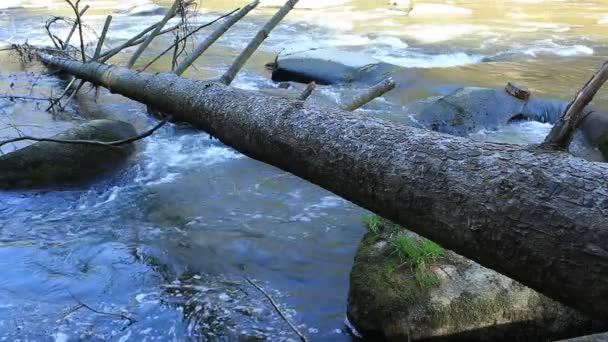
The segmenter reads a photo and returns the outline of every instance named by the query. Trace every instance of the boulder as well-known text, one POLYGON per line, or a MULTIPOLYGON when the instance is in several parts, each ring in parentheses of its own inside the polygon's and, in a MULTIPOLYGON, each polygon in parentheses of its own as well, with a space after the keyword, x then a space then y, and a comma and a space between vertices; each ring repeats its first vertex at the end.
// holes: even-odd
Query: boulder
POLYGON ((292 54, 285 57, 280 57, 274 62, 266 65, 272 70, 272 80, 278 82, 292 81, 306 84, 313 81, 322 85, 358 82, 370 85, 378 82, 389 74, 405 69, 395 65, 384 63, 360 53, 342 51, 333 49, 318 49, 300 53, 292 54))
POLYGON ((474 87, 463 87, 443 97, 423 100, 412 105, 409 110, 416 124, 425 128, 453 135, 464 136, 482 129, 495 130, 505 125, 512 119, 527 119, 542 122, 554 123, 561 115, 567 104, 563 101, 537 98, 533 97, 526 101, 517 98, 510 95, 503 89, 482 88, 474 87))
POLYGON ((601 109, 591 108, 587 111, 590 112, 585 118, 579 127, 579 129, 583 134, 585 138, 592 146, 596 146, 603 156, 605 160, 608 160, 608 109, 601 109))
MULTIPOLYGON (((22 189, 73 186, 81 185, 91 181, 122 164, 134 149, 132 144, 116 147, 95 146, 78 144, 67 144, 51 142, 38 142, 28 146, 0 156, 0 189, 22 189)), ((136 136, 137 132, 131 124, 119 121, 105 120, 94 120, 52 137, 58 139, 112 141, 120 140, 136 136)))
POLYGON ((595 321, 572 309, 554 301, 509 278, 434 244, 385 220, 376 217, 368 223, 369 231, 360 243, 350 277, 347 314, 348 321, 362 336, 393 341, 426 340, 431 339, 473 341, 544 341, 598 332, 605 328, 606 323, 595 321))

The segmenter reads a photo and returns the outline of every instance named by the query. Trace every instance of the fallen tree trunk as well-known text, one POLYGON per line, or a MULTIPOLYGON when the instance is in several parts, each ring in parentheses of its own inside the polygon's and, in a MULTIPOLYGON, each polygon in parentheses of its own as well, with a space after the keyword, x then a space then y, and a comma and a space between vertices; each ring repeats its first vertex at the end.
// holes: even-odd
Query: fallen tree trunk
POLYGON ((46 64, 172 115, 174 120, 191 123, 245 154, 290 172, 393 221, 483 265, 498 271, 557 300, 597 317, 608 318, 608 164, 588 162, 564 153, 506 144, 485 143, 404 126, 335 109, 309 106, 300 101, 269 97, 229 87, 213 82, 183 79, 173 74, 153 74, 92 62, 86 64, 40 52, 39 57, 46 64))

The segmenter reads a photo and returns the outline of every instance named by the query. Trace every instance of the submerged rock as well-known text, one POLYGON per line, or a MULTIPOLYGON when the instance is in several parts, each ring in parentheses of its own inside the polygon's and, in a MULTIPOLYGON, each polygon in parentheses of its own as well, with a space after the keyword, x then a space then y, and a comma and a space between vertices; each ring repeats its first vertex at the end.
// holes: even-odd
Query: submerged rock
MULTIPOLYGON (((131 144, 116 148, 76 144, 68 144, 49 142, 38 142, 10 153, 0 156, 0 189, 22 189, 82 185, 115 168, 125 161, 134 148, 131 144)), ((53 137, 57 139, 113 141, 129 138, 138 135, 131 124, 119 121, 105 120, 94 120, 53 137)))
POLYGON ((443 97, 420 101, 413 105, 410 109, 417 124, 432 130, 454 135, 464 136, 482 129, 495 130, 505 125, 512 119, 528 119, 536 121, 552 123, 556 121, 566 107, 567 103, 563 101, 543 99, 533 97, 526 101, 521 100, 510 95, 505 91, 501 89, 470 87, 463 87, 443 97))
POLYGON ((438 246, 385 220, 378 219, 360 244, 351 273, 347 315, 350 322, 364 336, 384 337, 389 340, 401 341, 442 338, 468 341, 481 340, 525 341, 564 338, 601 331, 603 323, 595 321, 572 309, 554 301, 509 278, 438 246))
POLYGON ((167 11, 167 9, 163 7, 156 4, 149 0, 131 0, 119 6, 118 13, 128 14, 134 16, 141 16, 164 15, 167 11))

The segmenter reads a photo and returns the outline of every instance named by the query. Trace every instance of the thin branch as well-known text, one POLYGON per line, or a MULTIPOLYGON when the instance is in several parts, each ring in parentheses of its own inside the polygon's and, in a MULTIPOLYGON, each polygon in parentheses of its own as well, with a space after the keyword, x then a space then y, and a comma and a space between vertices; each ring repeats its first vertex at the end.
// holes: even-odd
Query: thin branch
POLYGON ((259 0, 255 0, 240 10, 233 16, 228 19, 207 37, 204 41, 200 43, 190 55, 180 63, 178 65, 173 72, 178 76, 183 74, 193 63, 197 59, 218 39, 232 26, 246 15, 259 4, 259 0))
MULTIPOLYGON (((80 0, 76 0, 75 4, 74 2, 73 4, 71 0, 65 0, 72 8, 76 17, 76 24, 78 28, 79 32, 79 36, 81 52, 82 62, 86 63, 85 47, 83 37, 81 18, 80 12, 78 10, 78 6, 80 2, 80 0)), ((70 35, 64 44, 64 48, 68 46, 71 35, 70 35)))
MULTIPOLYGON (((105 315, 117 317, 121 319, 124 319, 129 321, 129 325, 130 325, 136 322, 136 320, 126 315, 120 313, 116 313, 101 311, 94 308, 88 305, 77 298, 75 296, 69 289, 67 290, 73 299, 77 302, 79 306, 83 307, 95 313, 105 315)), ((74 311, 76 310, 72 310, 72 312, 74 311)))
POLYGON ((47 112, 52 109, 55 105, 60 104, 61 99, 65 96, 76 80, 76 79, 74 76, 72 79, 65 88, 61 95, 55 99, 52 100, 49 107, 46 110, 47 112))
POLYGON ((184 41, 185 41, 191 36, 195 34, 202 29, 212 25, 218 21, 231 15, 239 9, 236 9, 231 12, 227 14, 223 15, 208 23, 202 25, 197 28, 188 34, 177 41, 162 52, 145 66, 142 70, 146 70, 149 67, 169 51, 174 48, 179 44, 184 41))
MULTIPOLYGON (((68 46, 72 36, 76 29, 78 24, 77 20, 73 25, 66 39, 62 44, 63 49, 67 48, 67 46, 68 46)), ((77 18, 84 15, 87 10, 89 9, 89 5, 87 5, 78 13, 77 18)), ((73 7, 70 1, 66 0, 69 4, 73 7)))
POLYGON ((569 146, 574 136, 575 132, 581 121, 585 116, 584 111, 585 107, 591 102, 598 91, 608 79, 608 61, 606 61, 577 94, 575 98, 567 107, 562 116, 556 123, 551 130, 540 147, 551 150, 566 150, 569 146))
POLYGON ((368 89, 361 94, 354 97, 350 102, 345 104, 341 106, 342 109, 348 111, 353 111, 357 109, 371 101, 376 98, 381 96, 387 92, 395 88, 395 83, 393 79, 389 77, 368 89))
POLYGON ((110 24, 112 20, 112 16, 108 15, 105 22, 103 29, 94 54, 93 56, 93 60, 97 60, 98 59, 101 52, 101 49, 104 43, 110 24))
MULTIPOLYGON (((99 61, 103 63, 126 48, 140 44, 145 41, 148 37, 143 37, 146 33, 155 28, 158 24, 158 23, 147 28, 143 31, 118 47, 112 49, 106 52, 101 54, 101 57, 99 61)), ((169 28, 163 30, 156 36, 160 36, 169 32, 171 32, 181 27, 181 23, 173 26, 169 28)))
POLYGON ((280 309, 272 297, 262 288, 258 285, 251 279, 247 277, 246 280, 266 297, 276 311, 281 317, 300 338, 304 342, 308 342, 307 337, 299 331, 299 330, 288 318, 280 309))
POLYGON ((175 0, 173 4, 169 10, 163 18, 155 28, 154 30, 147 38, 138 48, 128 61, 126 67, 130 69, 148 46, 152 41, 160 32, 167 22, 174 16, 176 11, 182 0, 175 0))
POLYGON ((290 11, 298 2, 298 0, 288 0, 262 28, 254 37, 229 68, 220 79, 220 82, 226 85, 230 85, 239 71, 251 56, 268 36, 270 33, 290 11))
POLYGON ((298 97, 297 100, 304 101, 311 95, 314 90, 316 86, 316 84, 313 80, 313 82, 310 82, 298 97))
POLYGON ((0 142, 0 147, 1 147, 7 144, 26 140, 42 142, 50 142, 68 144, 75 144, 110 147, 114 148, 123 145, 128 144, 147 137, 153 134, 157 130, 166 124, 170 118, 166 118, 161 121, 155 126, 151 129, 137 136, 121 140, 109 142, 105 142, 93 140, 73 140, 65 139, 43 138, 28 136, 22 136, 14 138, 0 142))

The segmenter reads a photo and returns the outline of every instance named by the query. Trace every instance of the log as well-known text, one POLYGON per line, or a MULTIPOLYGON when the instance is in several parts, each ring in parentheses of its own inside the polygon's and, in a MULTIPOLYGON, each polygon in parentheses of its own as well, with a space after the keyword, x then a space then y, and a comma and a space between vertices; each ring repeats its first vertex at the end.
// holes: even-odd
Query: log
POLYGON ((337 109, 312 106, 299 101, 271 97, 225 86, 217 82, 183 79, 173 74, 137 72, 124 68, 92 62, 86 64, 40 52, 39 59, 46 64, 172 115, 175 121, 186 122, 204 130, 244 154, 292 173, 372 211, 487 267, 498 271, 559 301, 599 318, 608 318, 608 164, 584 161, 564 152, 549 151, 528 146, 486 143, 414 128, 337 109))

